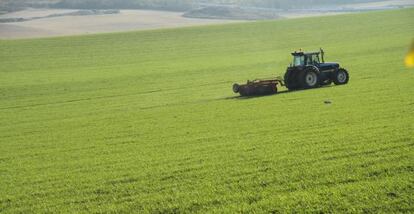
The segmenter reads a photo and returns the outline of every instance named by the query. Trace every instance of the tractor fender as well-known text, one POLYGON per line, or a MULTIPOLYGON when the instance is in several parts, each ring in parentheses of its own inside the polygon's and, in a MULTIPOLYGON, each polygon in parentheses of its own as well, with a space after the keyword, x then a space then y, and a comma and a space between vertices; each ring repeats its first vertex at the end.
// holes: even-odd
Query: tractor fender
POLYGON ((309 66, 308 65, 305 69, 305 70, 312 69, 319 75, 321 73, 318 67, 317 67, 313 65, 309 66))

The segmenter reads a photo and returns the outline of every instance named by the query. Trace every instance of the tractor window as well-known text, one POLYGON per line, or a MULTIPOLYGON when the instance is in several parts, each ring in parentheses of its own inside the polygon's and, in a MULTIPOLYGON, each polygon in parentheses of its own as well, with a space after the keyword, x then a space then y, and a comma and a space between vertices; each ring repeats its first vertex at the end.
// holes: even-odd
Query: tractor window
POLYGON ((316 55, 312 55, 312 64, 315 65, 320 63, 319 56, 318 54, 314 54, 316 55))
POLYGON ((303 55, 301 56, 294 56, 293 62, 293 66, 299 66, 304 65, 304 57, 303 55))
POLYGON ((313 64, 312 61, 312 55, 308 55, 306 58, 306 65, 312 65, 313 64))
POLYGON ((309 65, 315 65, 319 64, 320 60, 319 62, 319 56, 316 54, 311 54, 313 55, 308 55, 306 60, 306 64, 309 65))

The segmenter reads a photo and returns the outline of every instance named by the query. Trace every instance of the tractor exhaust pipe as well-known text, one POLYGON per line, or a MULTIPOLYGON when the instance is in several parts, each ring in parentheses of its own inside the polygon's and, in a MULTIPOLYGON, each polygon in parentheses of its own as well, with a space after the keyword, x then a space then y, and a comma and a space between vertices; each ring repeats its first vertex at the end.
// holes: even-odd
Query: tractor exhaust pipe
POLYGON ((324 56, 324 52, 322 48, 320 48, 321 57, 322 63, 325 63, 324 56))

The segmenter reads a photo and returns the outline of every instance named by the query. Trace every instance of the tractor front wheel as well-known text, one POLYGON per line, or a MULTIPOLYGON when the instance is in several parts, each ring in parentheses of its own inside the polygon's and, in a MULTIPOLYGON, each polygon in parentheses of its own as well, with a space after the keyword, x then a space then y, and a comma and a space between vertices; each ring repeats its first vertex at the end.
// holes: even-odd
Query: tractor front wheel
POLYGON ((347 71, 345 69, 341 68, 335 72, 333 77, 333 81, 335 85, 340 85, 347 84, 349 80, 349 75, 347 71))

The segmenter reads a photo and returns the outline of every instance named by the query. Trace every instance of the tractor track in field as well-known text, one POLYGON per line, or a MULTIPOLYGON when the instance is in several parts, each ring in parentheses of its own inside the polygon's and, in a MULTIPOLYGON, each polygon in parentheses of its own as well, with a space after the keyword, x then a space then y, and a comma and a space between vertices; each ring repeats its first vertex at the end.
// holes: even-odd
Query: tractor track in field
POLYGON ((186 102, 174 103, 170 103, 159 105, 149 106, 145 107, 141 107, 138 109, 142 110, 157 109, 155 108, 170 107, 179 106, 195 104, 199 104, 206 103, 214 101, 218 101, 218 99, 200 99, 198 100, 190 101, 186 102))
MULTIPOLYGON (((165 89, 150 90, 136 93, 122 94, 105 96, 91 97, 87 98, 73 99, 64 101, 56 102, 42 103, 26 105, 16 106, 4 107, 0 108, 0 111, 3 110, 18 109, 44 106, 61 104, 72 103, 86 101, 90 101, 103 99, 107 99, 121 97, 125 97, 132 96, 149 94, 168 91, 173 91, 194 88, 193 86, 188 86, 186 87, 180 87, 165 89)), ((161 105, 145 107, 138 108, 143 110, 161 107, 168 106, 175 106, 188 104, 209 101, 216 100, 218 99, 207 99, 203 100, 193 101, 191 102, 173 103, 161 105)), ((227 83, 230 83, 230 81, 222 81, 224 82, 219 82, 211 84, 212 83, 207 83, 196 86, 198 87, 205 87, 215 85, 219 85, 227 83)))
POLYGON ((26 108, 44 106, 51 105, 62 104, 78 102, 95 100, 112 98, 119 97, 134 96, 132 95, 148 94, 153 93, 161 91, 162 90, 152 90, 154 91, 149 91, 131 94, 127 94, 115 95, 108 96, 92 97, 79 99, 75 99, 57 102, 44 103, 32 104, 28 105, 16 106, 6 107, 0 108, 0 110, 6 110, 13 109, 26 108))

